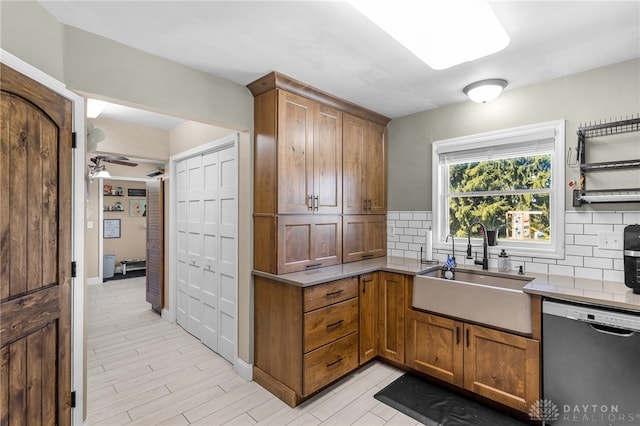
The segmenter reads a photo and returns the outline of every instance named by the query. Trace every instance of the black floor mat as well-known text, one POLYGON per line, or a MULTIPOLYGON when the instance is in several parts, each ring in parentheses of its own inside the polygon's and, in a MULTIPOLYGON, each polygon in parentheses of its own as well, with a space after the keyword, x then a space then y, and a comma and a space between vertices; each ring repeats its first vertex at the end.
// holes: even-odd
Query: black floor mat
POLYGON ((146 270, 142 269, 143 270, 136 270, 128 272, 124 275, 120 273, 116 273, 113 277, 103 279, 104 282, 109 281, 115 280, 119 280, 133 278, 144 276, 146 275, 146 270))
POLYGON ((405 374, 390 384, 373 397, 420 422, 429 426, 518 426, 526 424, 481 404, 446 390, 410 374, 405 374))

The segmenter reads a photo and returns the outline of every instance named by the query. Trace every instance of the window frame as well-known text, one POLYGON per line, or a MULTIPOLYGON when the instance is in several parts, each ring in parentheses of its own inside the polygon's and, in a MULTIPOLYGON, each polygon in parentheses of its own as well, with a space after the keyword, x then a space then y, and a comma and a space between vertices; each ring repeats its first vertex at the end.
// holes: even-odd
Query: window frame
MULTIPOLYGON (((434 248, 447 251, 451 244, 444 241, 449 233, 449 198, 448 165, 440 160, 441 155, 449 153, 463 153, 467 151, 473 152, 481 148, 486 149, 495 148, 553 138, 553 149, 551 155, 551 183, 549 204, 550 218, 551 241, 547 243, 501 240, 498 246, 489 247, 489 253, 497 254, 503 247, 510 255, 546 258, 563 258, 565 241, 565 188, 564 184, 565 176, 565 120, 558 120, 455 138, 436 141, 432 142, 432 206, 434 238, 434 248)), ((474 246, 483 244, 481 239, 472 237, 471 242, 474 246)), ((529 155, 535 155, 533 148, 529 155)), ((466 246, 467 238, 463 238, 466 246)))

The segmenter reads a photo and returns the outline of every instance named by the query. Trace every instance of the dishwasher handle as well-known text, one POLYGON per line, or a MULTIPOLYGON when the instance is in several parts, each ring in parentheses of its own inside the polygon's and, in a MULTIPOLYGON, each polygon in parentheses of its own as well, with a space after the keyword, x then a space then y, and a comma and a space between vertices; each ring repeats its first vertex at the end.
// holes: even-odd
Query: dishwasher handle
POLYGON ((634 336, 636 332, 632 330, 621 329, 592 323, 586 323, 595 331, 601 333, 618 337, 622 337, 626 338, 634 336))

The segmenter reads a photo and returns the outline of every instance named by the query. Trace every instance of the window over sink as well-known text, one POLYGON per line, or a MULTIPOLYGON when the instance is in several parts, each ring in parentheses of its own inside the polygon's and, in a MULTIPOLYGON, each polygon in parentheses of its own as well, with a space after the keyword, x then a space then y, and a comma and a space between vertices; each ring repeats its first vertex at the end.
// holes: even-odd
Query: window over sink
MULTIPOLYGON (((565 121, 562 120, 433 142, 433 216, 435 245, 444 248, 447 235, 451 234, 459 238, 467 238, 469 227, 474 221, 481 221, 489 231, 495 231, 497 244, 512 254, 545 257, 562 257, 564 244, 564 155, 565 121)), ((481 227, 473 227, 471 235, 474 244, 481 244, 481 227)))

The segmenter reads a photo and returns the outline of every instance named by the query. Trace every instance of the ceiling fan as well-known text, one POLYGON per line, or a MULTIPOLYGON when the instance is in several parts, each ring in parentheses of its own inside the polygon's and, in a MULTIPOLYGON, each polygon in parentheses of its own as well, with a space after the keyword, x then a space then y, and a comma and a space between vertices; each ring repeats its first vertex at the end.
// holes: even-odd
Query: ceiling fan
POLYGON ((90 179, 99 178, 109 178, 111 177, 109 173, 106 169, 105 163, 109 163, 132 167, 136 166, 139 164, 129 161, 129 158, 122 156, 111 156, 99 155, 94 157, 90 158, 91 164, 88 165, 89 169, 89 175, 90 179))

